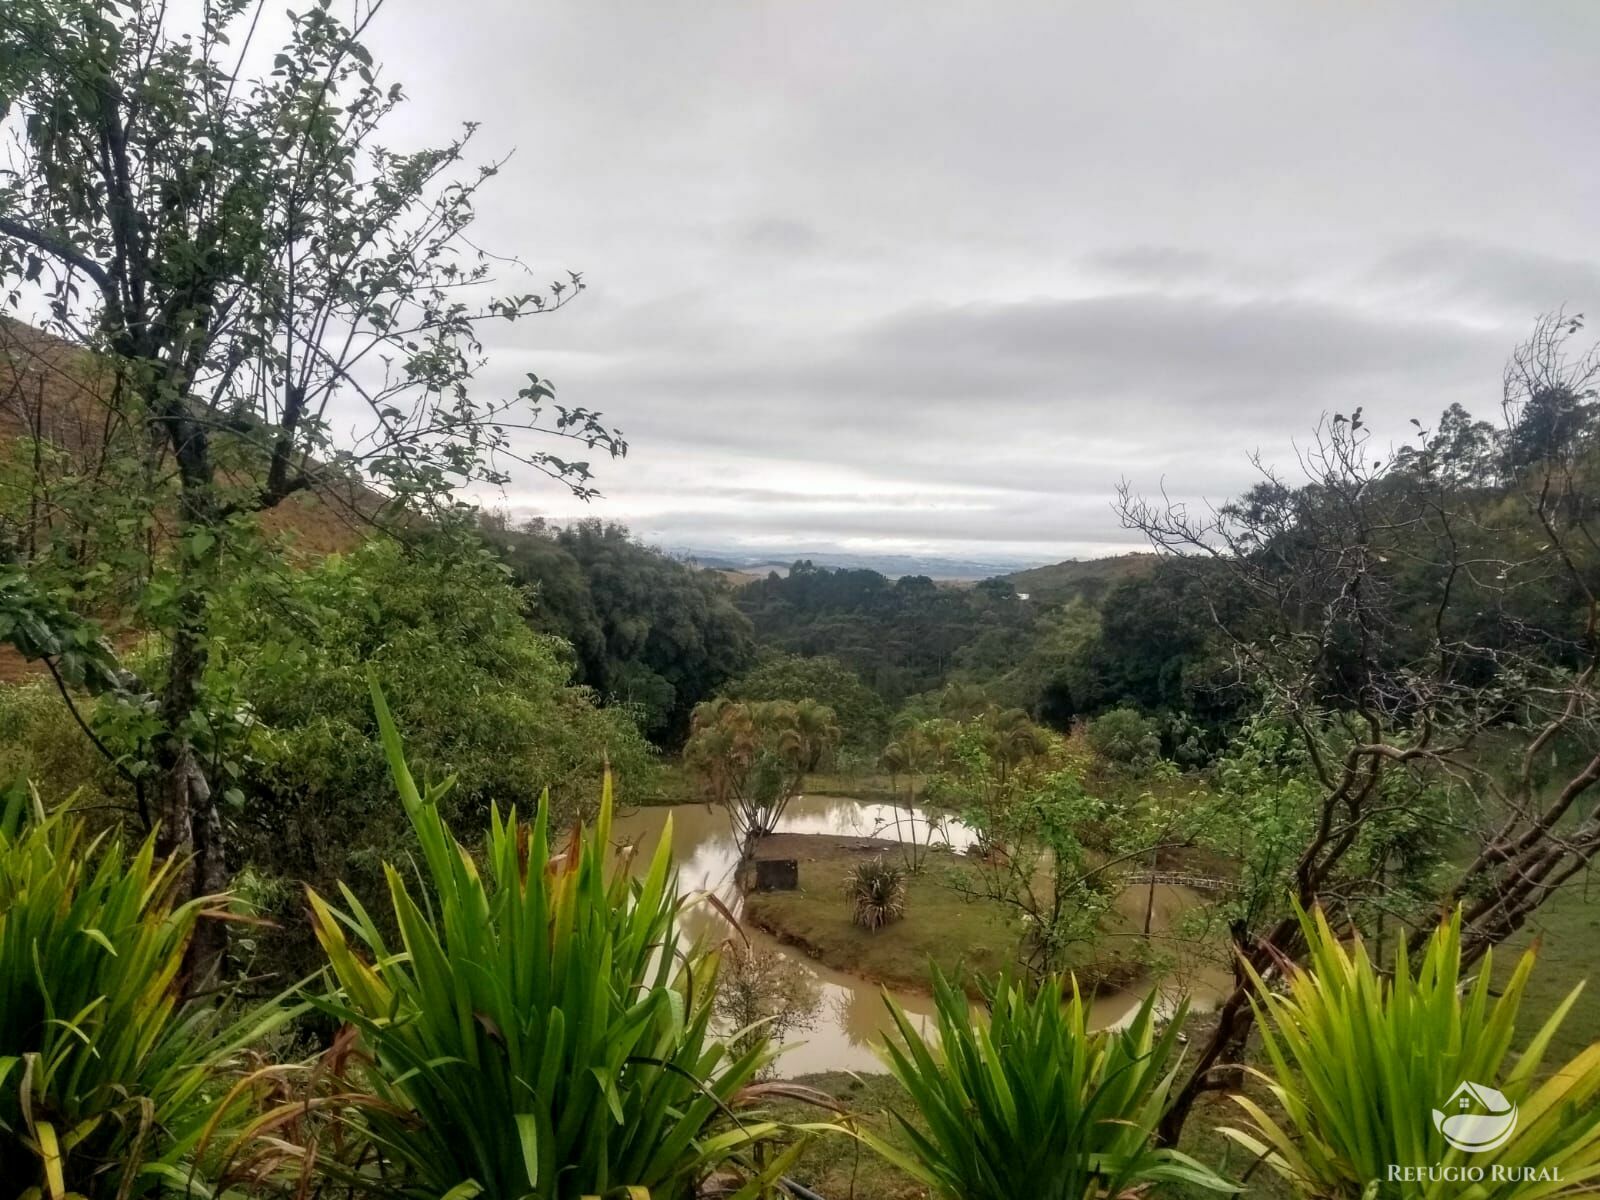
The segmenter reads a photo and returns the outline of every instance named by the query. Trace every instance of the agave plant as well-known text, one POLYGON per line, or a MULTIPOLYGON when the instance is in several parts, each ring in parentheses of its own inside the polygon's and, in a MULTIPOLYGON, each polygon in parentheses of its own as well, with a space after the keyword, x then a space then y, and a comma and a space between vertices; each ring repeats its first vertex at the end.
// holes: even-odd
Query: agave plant
POLYGON ((169 900, 178 863, 157 861, 149 839, 130 855, 115 837, 87 838, 83 822, 63 812, 46 815, 35 797, 14 791, 0 813, 0 1178, 8 1195, 126 1200, 150 1194, 205 1195, 208 1170, 196 1157, 208 1134, 242 1120, 243 1095, 230 1091, 222 1074, 240 1050, 290 1016, 292 1011, 272 1004, 228 1021, 206 1004, 182 1002, 178 978, 195 924, 220 897, 173 906, 169 900))
POLYGON ((552 846, 547 802, 529 826, 493 810, 484 874, 448 830, 438 808, 449 782, 417 791, 383 697, 374 687, 374 703, 392 773, 421 848, 427 886, 421 899, 393 866, 386 873, 400 944, 393 948, 348 888, 342 913, 311 892, 314 925, 339 988, 325 1010, 358 1029, 372 1097, 352 1110, 360 1131, 383 1159, 385 1194, 457 1200, 558 1200, 617 1192, 666 1200, 691 1195, 700 1177, 773 1138, 777 1125, 733 1118, 730 1107, 771 1055, 760 1042, 735 1055, 709 1034, 716 957, 679 949, 680 901, 670 854, 670 823, 642 880, 632 880, 624 864, 607 869, 612 803, 608 780, 594 827, 552 846))
POLYGON ((1524 953, 1498 996, 1492 996, 1489 958, 1474 981, 1461 979, 1460 911, 1431 934, 1415 968, 1402 944, 1389 979, 1376 968, 1359 938, 1344 946, 1319 910, 1301 918, 1310 949, 1305 969, 1286 967, 1286 988, 1276 993, 1256 976, 1257 1005, 1270 1072, 1257 1072, 1282 1114, 1274 1117, 1248 1095, 1235 1096, 1252 1127, 1222 1131, 1286 1179, 1301 1195, 1325 1198, 1400 1195, 1411 1197, 1529 1198, 1593 1190, 1600 1171, 1600 1042, 1547 1076, 1540 1073, 1546 1050, 1582 987, 1575 988, 1522 1049, 1513 1054, 1517 1013, 1536 956, 1524 953), (1457 1147, 1467 1126, 1492 1127, 1504 1140, 1474 1152, 1457 1147), (1463 1124, 1462 1100, 1476 1119, 1463 1124), (1485 1097, 1499 1112, 1481 1111, 1485 1097))
POLYGON ((981 985, 988 1018, 974 1011, 965 994, 935 971, 936 1038, 924 1038, 892 998, 885 997, 899 1035, 880 1049, 887 1066, 905 1089, 921 1118, 921 1125, 895 1114, 910 1144, 910 1154, 872 1134, 859 1135, 881 1155, 948 1200, 1099 1200, 1163 1181, 1223 1191, 1238 1190, 1186 1155, 1155 1143, 1177 1066, 1176 1039, 1183 1012, 1158 1032, 1154 996, 1148 997, 1125 1028, 1114 1032, 1090 1032, 1088 1011, 1074 981, 1067 997, 1060 976, 1050 978, 1030 996, 1023 984, 1007 975, 981 985))
POLYGON ((880 855, 855 865, 846 876, 845 894, 852 907, 852 917, 855 923, 874 932, 903 916, 906 898, 905 870, 899 866, 888 862, 880 855))

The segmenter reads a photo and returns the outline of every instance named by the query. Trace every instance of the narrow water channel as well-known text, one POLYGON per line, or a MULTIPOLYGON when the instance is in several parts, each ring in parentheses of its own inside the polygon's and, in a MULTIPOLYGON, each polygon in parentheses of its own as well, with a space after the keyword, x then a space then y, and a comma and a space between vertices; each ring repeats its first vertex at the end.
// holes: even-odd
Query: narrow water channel
MULTIPOLYGON (((744 928, 752 944, 778 951, 814 978, 823 999, 813 1028, 789 1036, 777 1074, 790 1076, 830 1070, 877 1071, 884 1069, 872 1048, 891 1025, 878 985, 827 967, 755 928, 744 928)), ((697 804, 622 810, 614 820, 613 841, 636 846, 635 868, 645 869, 669 813, 673 820, 673 853, 678 866, 680 890, 713 892, 737 915, 743 902, 735 878, 739 856, 737 842, 725 810, 697 804)), ((903 808, 812 793, 795 799, 788 807, 778 832, 867 837, 927 841, 927 819, 918 815, 914 829, 903 808)), ((1145 994, 1144 990, 1106 993, 1094 1000, 1093 1017, 1098 1027, 1113 1027, 1130 1018, 1145 994)), ((1213 969, 1191 972, 1184 982, 1193 1008, 1213 1007, 1230 980, 1228 973, 1213 969)), ((1182 910, 1200 902, 1197 896, 1180 887, 1157 884, 1153 927, 1158 933, 1182 910)), ((730 935, 725 921, 711 905, 695 905, 685 914, 686 933, 715 943, 730 935)), ((926 1024, 933 1006, 929 996, 915 992, 894 991, 895 998, 915 1021, 926 1024)), ((974 832, 954 820, 940 820, 937 832, 958 852, 974 842, 974 832)), ((1141 907, 1146 889, 1138 888, 1141 907)))

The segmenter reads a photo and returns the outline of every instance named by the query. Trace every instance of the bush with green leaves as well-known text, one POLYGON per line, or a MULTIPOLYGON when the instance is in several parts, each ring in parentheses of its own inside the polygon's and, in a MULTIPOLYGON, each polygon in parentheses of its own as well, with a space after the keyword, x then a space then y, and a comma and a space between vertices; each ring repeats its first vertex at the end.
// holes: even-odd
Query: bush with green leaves
MULTIPOLYGON (((476 825, 486 818, 491 798, 530 809, 547 790, 559 823, 591 808, 607 763, 627 789, 647 786, 653 767, 652 753, 625 710, 598 708, 591 693, 571 685, 561 645, 528 629, 523 610, 529 601, 482 546, 440 535, 407 547, 391 540, 376 541, 289 574, 262 578, 216 612, 209 686, 213 710, 245 712, 253 733, 231 758, 237 769, 230 816, 240 857, 262 872, 331 888, 336 880, 350 884, 369 904, 383 895, 382 862, 412 851, 412 834, 397 804, 372 717, 366 673, 372 670, 392 696, 418 770, 456 778, 445 816, 476 825)), ((304 974, 316 956, 296 906, 270 913, 282 927, 279 955, 256 965, 304 974)))
POLYGON ((79 790, 96 802, 132 803, 131 794, 108 761, 77 726, 54 684, 46 677, 25 683, 0 684, 0 786, 28 781, 36 787, 48 807, 59 803, 79 790))
POLYGON ((1573 990, 1519 1051, 1515 1050, 1517 1014, 1536 954, 1526 951, 1497 995, 1488 955, 1474 980, 1461 974, 1461 918, 1459 910, 1433 932, 1415 963, 1402 944, 1390 973, 1379 970, 1359 937, 1346 946, 1320 910, 1300 916, 1309 951, 1305 968, 1289 966, 1286 980, 1254 979, 1266 1066, 1255 1073, 1277 1104, 1274 1116, 1248 1094, 1233 1097, 1251 1121, 1248 1129, 1227 1128, 1222 1131, 1283 1177, 1299 1195, 1324 1200, 1386 1196, 1520 1200, 1593 1191, 1600 1174, 1600 1040, 1552 1072, 1542 1070, 1546 1050, 1583 986, 1573 990), (1491 1088, 1516 1108, 1509 1138, 1473 1153, 1447 1143, 1444 1126, 1466 1083, 1481 1092, 1491 1088), (1480 1169, 1483 1176, 1464 1189, 1461 1170, 1480 1169), (1393 1181, 1395 1168, 1421 1173, 1410 1181, 1393 1181))
POLYGON ((877 749, 888 726, 889 715, 887 706, 852 669, 836 658, 827 655, 769 654, 746 672, 727 683, 720 693, 733 699, 745 701, 790 701, 814 700, 832 709, 842 731, 843 746, 858 753, 877 749))
MULTIPOLYGON (((733 1116, 732 1108, 771 1055, 761 1043, 733 1053, 710 1034, 717 956, 680 945, 682 907, 670 852, 670 823, 644 876, 636 881, 623 861, 608 865, 612 799, 607 785, 594 826, 553 842, 551 807, 542 802, 530 826, 492 807, 483 870, 451 834, 441 809, 452 783, 416 788, 380 691, 372 690, 381 734, 402 804, 420 842, 423 878, 415 889, 397 867, 385 867, 399 945, 391 942, 348 888, 342 912, 312 891, 313 920, 339 990, 321 1007, 358 1029, 372 1098, 351 1110, 362 1142, 378 1151, 389 1196, 496 1200, 564 1200, 626 1188, 646 1188, 655 1200, 688 1198, 708 1172, 750 1155, 778 1132, 771 1122, 733 1116)), ((779 1154, 766 1169, 781 1170, 788 1155, 779 1154)))
POLYGON ((845 896, 851 906, 852 919, 855 924, 870 931, 876 931, 903 917, 906 899, 906 872, 900 865, 891 863, 880 855, 855 865, 846 875, 845 896))
POLYGON ((1100 758, 1113 767, 1131 771, 1142 770, 1158 760, 1162 754, 1158 723, 1131 708, 1121 707, 1105 713, 1089 722, 1086 732, 1089 744, 1100 758))
POLYGON ((909 1150, 871 1134, 860 1135, 877 1152, 945 1200, 1092 1200, 1121 1196, 1161 1183, 1178 1183, 1222 1191, 1237 1190, 1182 1152, 1156 1145, 1156 1134, 1176 1071, 1182 1009, 1159 1030, 1153 994, 1122 1030, 1091 1032, 1089 1011, 1074 982, 1067 997, 1059 975, 1034 990, 1006 976, 980 984, 987 1013, 975 1011, 966 993, 934 973, 935 1033, 924 1035, 892 998, 885 997, 898 1033, 880 1050, 886 1064, 906 1091, 920 1121, 895 1113, 909 1150))
POLYGON ((153 1195, 205 1194, 210 1163, 199 1161, 204 1146, 220 1146, 244 1117, 241 1097, 223 1076, 243 1050, 293 1014, 276 1002, 229 1017, 205 1002, 186 1002, 180 997, 185 953, 199 921, 209 919, 222 898, 169 902, 179 867, 156 859, 151 838, 129 853, 113 835, 90 840, 82 819, 61 810, 49 815, 21 788, 12 788, 0 804, 0 1168, 1 1194, 50 1199, 122 1200, 153 1195))
POLYGON ((485 531, 517 578, 537 591, 538 601, 530 617, 536 628, 570 642, 577 663, 577 678, 603 696, 630 704, 638 711, 640 728, 659 746, 676 748, 687 734, 692 709, 748 664, 752 651, 750 622, 736 609, 729 588, 719 576, 636 540, 624 526, 591 519, 556 527, 537 517, 513 532, 491 517, 484 520, 485 531))

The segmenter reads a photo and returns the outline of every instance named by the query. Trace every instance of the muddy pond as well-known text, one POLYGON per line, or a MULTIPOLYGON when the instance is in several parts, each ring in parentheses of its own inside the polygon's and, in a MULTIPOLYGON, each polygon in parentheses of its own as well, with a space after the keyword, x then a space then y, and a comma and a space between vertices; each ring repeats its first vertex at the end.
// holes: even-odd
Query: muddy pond
MULTIPOLYGON (((827 967, 755 928, 744 929, 753 945, 778 951, 814 979, 822 1000, 812 1028, 789 1035, 776 1071, 781 1077, 836 1070, 869 1072, 884 1070, 872 1047, 891 1025, 878 984, 827 967)), ((743 902, 735 877, 740 854, 727 812, 714 806, 693 804, 619 810, 614 821, 613 842, 637 846, 636 869, 644 869, 669 814, 673 822, 673 845, 681 890, 713 892, 737 915, 743 902)), ((828 795, 808 794, 791 801, 777 832, 929 841, 927 819, 919 814, 914 823, 903 808, 828 795)), ((1161 987, 1160 981, 1147 980, 1136 990, 1101 993, 1092 1004, 1096 1025, 1112 1028, 1130 1017, 1151 987, 1161 987)), ((1213 1006, 1231 978, 1215 966, 1185 970, 1183 985, 1195 1010, 1213 1006)), ((1159 934, 1180 912, 1202 902, 1199 896, 1179 886, 1155 884, 1152 931, 1159 934)), ((710 904, 693 905, 684 915, 688 934, 715 942, 730 935, 726 922, 710 904)), ((974 833, 954 819, 939 819, 933 837, 962 852, 975 840, 974 833)), ((915 1022, 926 1022, 933 1006, 930 997, 920 993, 896 990, 893 995, 915 1022)), ((1139 904, 1143 906, 1148 887, 1138 884, 1139 904)))

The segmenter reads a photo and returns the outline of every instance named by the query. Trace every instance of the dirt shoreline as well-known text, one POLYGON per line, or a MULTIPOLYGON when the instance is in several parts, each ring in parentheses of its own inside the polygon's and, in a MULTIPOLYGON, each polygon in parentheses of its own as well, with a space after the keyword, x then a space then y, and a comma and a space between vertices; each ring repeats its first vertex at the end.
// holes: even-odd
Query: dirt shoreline
MULTIPOLYGON (((756 928, 821 965, 876 986, 927 995, 930 991, 927 960, 919 960, 914 968, 888 971, 867 959, 873 939, 895 936, 899 924, 875 935, 855 929, 843 934, 848 941, 840 946, 840 922, 833 921, 826 937, 813 936, 798 917, 833 916, 833 905, 842 913, 846 899, 824 884, 809 891, 807 881, 821 874, 831 879, 855 861, 899 853, 902 844, 887 838, 817 834, 778 833, 761 838, 754 852, 755 860, 794 859, 800 866, 801 888, 788 892, 750 892, 745 899, 743 919, 756 928)), ((1076 969, 1085 999, 1129 989, 1147 977, 1144 963, 1111 960, 1079 965, 1076 969)), ((935 850, 935 867, 966 867, 966 857, 935 850)), ((985 901, 961 899, 958 903, 976 912, 985 901)), ((962 947, 976 950, 993 959, 994 945, 962 947)), ((918 909, 913 900, 904 921, 917 921, 918 909)), ((940 887, 929 879, 920 879, 921 887, 940 887)), ((995 906, 998 919, 1005 914, 995 906)), ((969 979, 968 990, 977 995, 969 979)))

